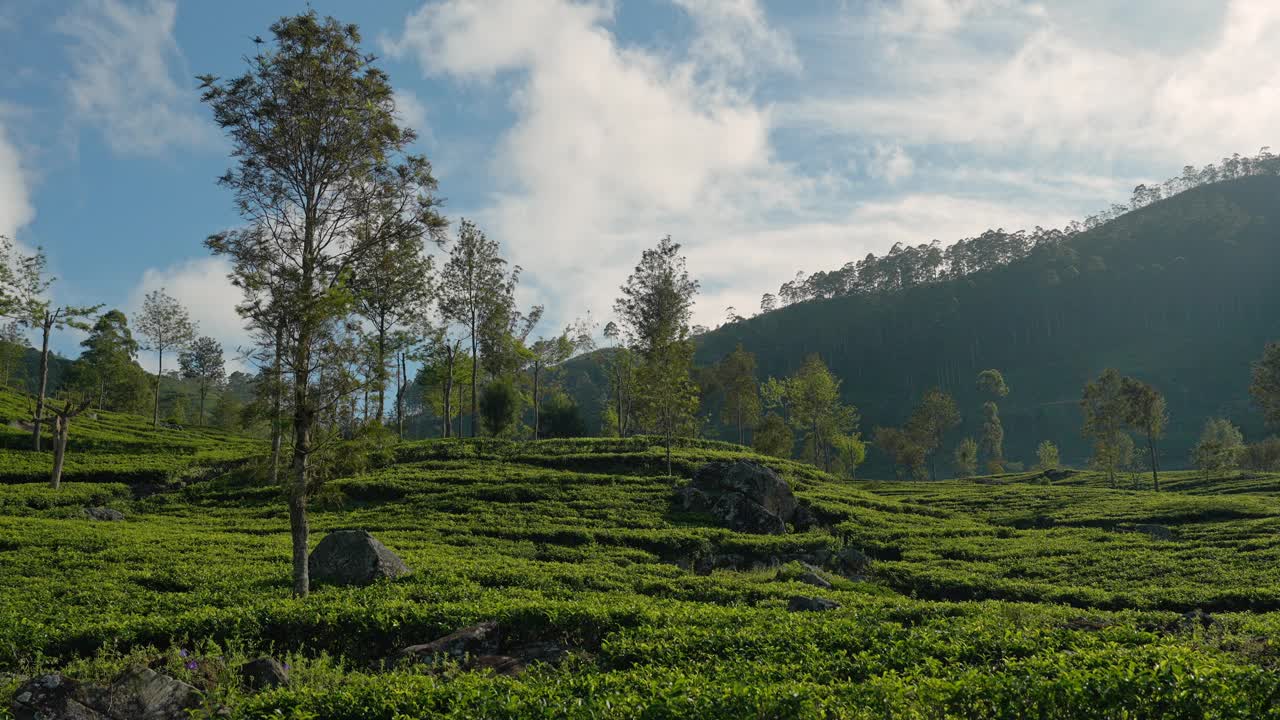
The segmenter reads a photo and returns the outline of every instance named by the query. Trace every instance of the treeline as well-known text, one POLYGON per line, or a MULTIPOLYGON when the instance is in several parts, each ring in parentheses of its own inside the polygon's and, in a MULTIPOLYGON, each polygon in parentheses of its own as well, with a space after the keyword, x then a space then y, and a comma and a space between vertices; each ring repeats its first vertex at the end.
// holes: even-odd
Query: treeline
POLYGON ((971 274, 995 269, 1039 253, 1051 254, 1061 245, 1082 233, 1099 227, 1128 213, 1201 186, 1244 177, 1280 174, 1280 158, 1264 146, 1255 157, 1230 156, 1217 164, 1211 163, 1198 170, 1187 165, 1181 175, 1154 185, 1141 184, 1136 187, 1128 204, 1116 204, 1081 221, 1074 221, 1062 229, 1035 228, 1031 231, 992 229, 972 238, 964 238, 944 248, 938 240, 915 246, 896 243, 885 256, 868 255, 860 261, 852 261, 837 270, 816 272, 811 275, 800 272, 794 279, 783 284, 777 294, 765 294, 761 301, 761 313, 808 300, 899 291, 916 286, 963 278, 971 274))

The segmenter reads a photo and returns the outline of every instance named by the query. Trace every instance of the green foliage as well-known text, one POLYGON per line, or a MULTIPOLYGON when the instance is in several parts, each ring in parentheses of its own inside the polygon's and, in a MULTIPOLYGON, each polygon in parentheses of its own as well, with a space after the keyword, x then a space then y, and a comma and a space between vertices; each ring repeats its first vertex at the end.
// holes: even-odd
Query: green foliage
POLYGON ((1252 444, 1245 446, 1242 450, 1240 461, 1244 466, 1252 470, 1259 471, 1273 472, 1280 471, 1280 437, 1273 436, 1252 444))
POLYGON ((1206 421, 1200 439, 1192 450, 1192 461, 1195 467, 1208 475, 1212 473, 1222 473, 1235 469, 1240 461, 1244 450, 1243 434, 1230 420, 1223 418, 1212 418, 1206 421))
POLYGON ((1249 390, 1255 404, 1262 410, 1266 423, 1272 427, 1280 427, 1280 342, 1270 342, 1266 346, 1262 357, 1252 364, 1252 375, 1249 390))
POLYGON ((782 417, 772 412, 766 415, 760 425, 755 428, 752 447, 761 454, 780 458, 791 459, 795 442, 794 435, 789 426, 782 417))
POLYGON ((973 476, 977 470, 979 449, 976 441, 970 437, 964 437, 957 445, 953 452, 952 464, 956 477, 965 478, 973 476))
POLYGON ((1037 468, 1044 470, 1057 469, 1061 464, 1058 447, 1052 442, 1048 440, 1043 440, 1037 448, 1037 468))
POLYGON ((479 403, 481 416, 486 432, 492 436, 501 436, 511 428, 516 418, 519 408, 519 394, 510 380, 500 379, 487 384, 481 394, 479 403))
POLYGON ((859 420, 856 407, 842 403, 840 397, 841 381, 832 374, 819 356, 810 354, 795 373, 784 380, 769 378, 762 389, 765 406, 772 410, 783 410, 791 428, 803 439, 803 449, 809 460, 815 466, 830 470, 834 457, 834 443, 839 436, 856 433, 859 420))
POLYGON ((953 397, 937 388, 926 392, 908 420, 907 429, 915 441, 924 451, 930 462, 930 474, 933 479, 937 479, 934 457, 937 451, 942 447, 945 435, 961 423, 961 417, 953 397))
POLYGON ((564 391, 556 391, 551 393, 542 401, 540 409, 541 422, 540 423, 542 436, 548 438, 565 438, 580 437, 587 434, 585 424, 581 417, 578 405, 564 391))
POLYGON ((745 351, 740 343, 734 351, 721 360, 713 369, 716 386, 724 395, 724 403, 721 409, 721 421, 736 428, 738 442, 745 445, 745 429, 753 426, 760 420, 761 404, 758 381, 756 377, 756 360, 753 354, 745 351))
POLYGON ((987 369, 978 374, 977 383, 978 390, 997 399, 1006 397, 1010 391, 1001 372, 996 369, 987 369))
POLYGON ((875 427, 873 435, 873 444, 892 460, 895 470, 895 477, 901 479, 908 476, 920 479, 927 475, 925 450, 911 433, 903 429, 891 427, 875 427))
POLYGON ((1083 433, 1094 441, 1094 453, 1090 462, 1092 467, 1105 471, 1114 487, 1116 473, 1128 466, 1132 460, 1133 441, 1125 429, 1126 421, 1130 414, 1122 376, 1114 368, 1108 368, 1097 379, 1086 384, 1082 394, 1081 406, 1084 418, 1083 433))

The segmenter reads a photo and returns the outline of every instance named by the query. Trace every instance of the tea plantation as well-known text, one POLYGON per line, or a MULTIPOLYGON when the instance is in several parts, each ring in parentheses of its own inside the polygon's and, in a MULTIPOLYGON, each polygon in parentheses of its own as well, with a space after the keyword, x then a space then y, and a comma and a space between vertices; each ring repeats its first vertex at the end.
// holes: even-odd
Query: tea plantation
MULTIPOLYGON (((357 476, 330 480, 313 500, 312 543, 336 529, 366 529, 406 561, 413 574, 361 588, 320 587, 305 601, 290 597, 288 517, 281 490, 262 480, 260 444, 199 430, 153 430, 141 419, 106 413, 73 426, 69 475, 57 492, 44 484, 45 458, 26 450, 22 428, 7 427, 0 471, 0 708, 7 708, 25 677, 55 671, 87 682, 111 679, 129 666, 150 665, 201 689, 208 709, 243 718, 1280 718, 1280 519, 1280 478, 1170 475, 1165 492, 1109 486, 1085 472, 1049 480, 1036 474, 933 483, 844 482, 797 463, 755 457, 731 445, 691 440, 677 450, 675 477, 666 477, 663 452, 648 439, 549 441, 427 441, 397 445, 391 462, 357 476), (821 528, 778 536, 737 534, 673 504, 673 490, 708 460, 749 458, 773 466, 821 521, 821 528), (534 662, 516 677, 446 665, 389 665, 395 651, 489 619, 523 641, 553 643, 569 652, 559 664, 534 662), (847 577, 827 572, 830 589, 800 582, 804 567, 786 558, 851 547, 868 557, 865 572, 847 577), (253 692, 237 679, 240 663, 267 653, 289 664, 288 684, 253 692), (835 600, 838 609, 792 613, 787 605, 797 595, 835 600), (83 515, 86 505, 122 510, 125 520, 101 523, 83 515), (739 557, 738 567, 695 572, 709 558, 739 557)), ((26 407, 6 396, 0 410, 18 419, 26 407)))

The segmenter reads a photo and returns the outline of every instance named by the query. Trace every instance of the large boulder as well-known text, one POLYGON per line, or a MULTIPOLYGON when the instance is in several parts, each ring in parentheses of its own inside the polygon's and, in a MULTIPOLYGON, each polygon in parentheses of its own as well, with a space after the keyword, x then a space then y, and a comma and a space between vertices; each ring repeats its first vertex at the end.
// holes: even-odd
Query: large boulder
POLYGON ((251 690, 263 690, 285 685, 288 681, 288 667, 272 657, 261 657, 244 663, 240 668, 241 681, 251 690))
POLYGON ((686 510, 710 513, 728 528, 740 532, 759 534, 785 534, 788 523, 808 524, 812 514, 798 511, 799 507, 787 483, 771 469, 755 462, 743 461, 716 461, 703 466, 696 471, 690 484, 678 492, 678 503, 686 510))
POLYGON ((401 662, 434 662, 443 659, 460 659, 466 656, 488 656, 497 655, 500 638, 498 624, 493 621, 486 621, 473 626, 466 627, 428 643, 406 647, 399 652, 397 659, 401 662))
POLYGON ((201 702, 200 692, 190 685, 145 667, 137 667, 127 671, 108 687, 82 685, 61 675, 47 675, 34 678, 18 689, 12 704, 12 712, 17 720, 187 720, 190 716, 188 711, 199 707, 201 702))
POLYGON ((362 530, 343 530, 330 533, 318 544, 309 557, 309 572, 311 580, 316 583, 348 586, 353 585, 366 585, 383 578, 393 578, 408 574, 411 570, 398 556, 367 532, 362 530))
POLYGON ((123 521, 125 517, 124 513, 115 509, 103 507, 85 507, 82 511, 83 515, 92 520, 101 521, 123 521))

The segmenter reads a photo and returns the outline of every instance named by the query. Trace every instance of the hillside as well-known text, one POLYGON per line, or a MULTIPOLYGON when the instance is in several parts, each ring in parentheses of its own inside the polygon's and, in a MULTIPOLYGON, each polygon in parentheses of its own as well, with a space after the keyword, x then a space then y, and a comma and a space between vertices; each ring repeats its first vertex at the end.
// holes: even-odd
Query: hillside
POLYGON ((844 483, 798 463, 757 458, 722 443, 690 440, 676 450, 676 478, 661 476, 662 451, 645 438, 538 442, 428 441, 400 444, 387 466, 329 481, 313 500, 312 543, 336 529, 366 529, 405 559, 413 574, 365 588, 320 587, 305 601, 290 597, 288 517, 281 493, 246 471, 205 474, 153 495, 132 493, 134 482, 106 474, 120 453, 167 446, 232 450, 209 434, 170 430, 150 435, 140 422, 111 433, 111 445, 92 449, 119 417, 75 430, 83 473, 55 493, 34 477, 0 483, 0 708, 7 707, 23 677, 56 670, 84 682, 102 681, 140 663, 192 683, 232 718, 568 717, 573 718, 741 717, 960 718, 1091 717, 1246 718, 1267 716, 1280 692, 1275 638, 1280 629, 1280 476, 1169 481, 1189 493, 1106 490, 1085 474, 1050 482, 1032 475, 932 483, 844 483), (727 530, 707 515, 679 510, 672 495, 698 467, 717 459, 759 460, 774 467, 822 524, 805 532, 756 536, 727 530), (468 669, 466 658, 440 666, 387 666, 396 651, 483 621, 497 621, 505 653, 530 647, 558 662, 532 661, 524 671, 468 669), (237 679, 238 664, 265 652, 289 663, 289 682, 255 692, 237 679), (858 572, 819 569, 830 589, 804 583, 799 558, 860 557, 858 572), (825 612, 790 612, 794 596, 818 597, 841 605, 825 612), (90 502, 121 510, 123 522, 94 522, 80 512, 90 502))
MULTIPOLYGON (((978 371, 1001 368, 1013 391, 1001 404, 1007 457, 1032 464, 1036 445, 1047 438, 1062 447, 1063 461, 1082 465, 1090 451, 1080 433, 1078 402, 1084 382, 1109 366, 1157 386, 1167 397, 1171 421, 1161 460, 1165 466, 1182 467, 1206 417, 1230 416, 1252 441, 1264 436, 1260 418, 1247 395, 1249 364, 1260 356, 1265 342, 1280 338, 1280 293, 1273 276, 1280 263, 1280 176, 1257 176, 1202 186, 1132 212, 1012 264, 959 279, 892 292, 807 301, 721 327, 698 338, 697 362, 711 365, 740 344, 757 355, 759 378, 793 373, 807 353, 818 353, 844 381, 844 398, 861 409, 863 430, 902 423, 922 392, 936 385, 956 395, 966 422, 948 441, 979 433, 981 401, 973 384, 978 371)), ((607 387, 594 356, 574 361, 566 383, 593 418, 607 387)), ((888 472, 883 456, 872 452, 870 468, 875 475, 888 472)))

